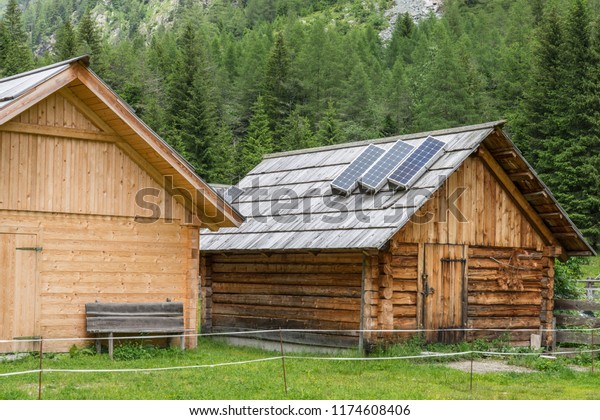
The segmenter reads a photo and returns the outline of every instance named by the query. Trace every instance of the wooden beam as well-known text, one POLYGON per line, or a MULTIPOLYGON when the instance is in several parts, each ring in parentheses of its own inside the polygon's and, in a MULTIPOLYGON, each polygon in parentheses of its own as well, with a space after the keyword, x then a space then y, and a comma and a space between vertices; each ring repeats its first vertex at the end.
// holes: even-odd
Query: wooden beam
POLYGON ((559 245, 557 239, 545 224, 541 218, 511 180, 504 170, 485 147, 482 145, 478 149, 477 154, 507 192, 514 202, 521 210, 527 219, 532 225, 538 234, 545 240, 547 244, 559 245))
POLYGON ((511 159, 517 157, 517 155, 515 151, 511 148, 512 149, 507 149, 496 151, 490 154, 497 160, 511 159))
POLYGON ((534 179, 534 175, 529 171, 520 171, 522 172, 517 172, 508 174, 511 180, 514 181, 528 179, 528 180, 532 180, 534 179))
POLYGON ((570 256, 594 256, 594 254, 590 251, 570 251, 572 252, 567 252, 567 255, 570 256))
POLYGON ((95 125, 101 130, 107 133, 116 135, 116 132, 101 118, 92 110, 78 97, 74 94, 68 86, 66 86, 59 90, 57 93, 62 96, 75 107, 84 115, 95 125))
POLYGON ((32 106, 41 101, 77 78, 77 70, 73 65, 25 93, 8 105, 0 110, 0 126, 32 106))
POLYGON ((10 121, 0 126, 0 131, 50 136, 51 137, 57 137, 77 139, 104 142, 116 142, 121 141, 121 138, 115 135, 94 131, 62 127, 38 125, 15 122, 10 121))
POLYGON ((539 198, 540 197, 544 198, 548 198, 548 195, 546 191, 540 190, 542 191, 537 191, 523 194, 523 195, 528 201, 531 199, 539 198))
POLYGON ((556 218, 563 219, 564 217, 564 215, 560 212, 550 212, 548 213, 539 213, 539 216, 543 218, 556 218))
POLYGON ((573 238, 578 238, 578 235, 574 232, 560 232, 558 233, 554 233, 554 236, 558 238, 570 239, 573 238))

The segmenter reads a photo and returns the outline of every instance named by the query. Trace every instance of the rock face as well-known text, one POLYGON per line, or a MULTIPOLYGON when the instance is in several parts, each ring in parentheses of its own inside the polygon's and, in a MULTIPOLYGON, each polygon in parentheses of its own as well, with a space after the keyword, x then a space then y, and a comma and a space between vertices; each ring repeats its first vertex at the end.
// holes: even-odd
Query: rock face
POLYGON ((385 41, 391 38, 392 31, 398 16, 407 12, 412 16, 415 21, 418 21, 422 19, 432 12, 437 15, 441 15, 441 7, 443 4, 443 0, 394 0, 393 5, 385 12, 385 16, 389 19, 390 26, 380 33, 381 38, 385 41))

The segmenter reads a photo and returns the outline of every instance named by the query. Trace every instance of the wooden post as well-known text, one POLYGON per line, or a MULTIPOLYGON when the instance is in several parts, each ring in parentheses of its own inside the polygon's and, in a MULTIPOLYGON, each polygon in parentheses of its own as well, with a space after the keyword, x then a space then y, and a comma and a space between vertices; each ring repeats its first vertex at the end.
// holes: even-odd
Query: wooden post
POLYGON ((281 327, 279 330, 280 343, 281 353, 282 367, 283 373, 284 387, 286 395, 287 395, 288 391, 286 375, 285 360, 284 362, 285 357, 283 344, 281 327))
POLYGON ((591 346, 592 350, 591 354, 592 358, 592 373, 594 373, 595 369, 595 360, 594 362, 595 357, 595 353, 594 348, 595 344, 594 335, 595 330, 593 329, 592 328, 591 346))
POLYGON ((108 336, 108 346, 109 356, 112 361, 113 358, 113 334, 111 331, 108 336))
POLYGON ((42 400, 42 384, 43 362, 43 338, 40 337, 39 359, 39 364, 38 385, 38 400, 42 400))
POLYGON ((470 391, 472 394, 473 386, 473 360, 474 356, 473 349, 473 342, 471 343, 470 366, 470 391))

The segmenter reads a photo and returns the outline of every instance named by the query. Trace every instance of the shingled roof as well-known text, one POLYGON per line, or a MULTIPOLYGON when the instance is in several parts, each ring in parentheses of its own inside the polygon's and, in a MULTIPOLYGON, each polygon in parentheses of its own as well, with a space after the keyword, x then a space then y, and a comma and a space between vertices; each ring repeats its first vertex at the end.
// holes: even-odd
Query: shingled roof
POLYGON ((503 121, 439 131, 400 136, 268 155, 237 185, 244 191, 233 204, 247 219, 239 229, 222 229, 218 232, 206 232, 201 236, 202 252, 347 249, 379 249, 385 246, 389 239, 404 226, 415 213, 465 160, 480 147, 486 148, 522 195, 538 214, 544 229, 554 235, 553 241, 562 246, 570 255, 594 255, 593 250, 502 129, 503 121), (341 196, 332 192, 330 182, 344 170, 349 163, 371 144, 387 149, 399 139, 417 147, 429 134, 447 144, 445 151, 419 179, 407 191, 392 191, 388 185, 375 194, 367 194, 358 190, 347 196, 341 196), (510 174, 519 174, 513 179, 510 174))

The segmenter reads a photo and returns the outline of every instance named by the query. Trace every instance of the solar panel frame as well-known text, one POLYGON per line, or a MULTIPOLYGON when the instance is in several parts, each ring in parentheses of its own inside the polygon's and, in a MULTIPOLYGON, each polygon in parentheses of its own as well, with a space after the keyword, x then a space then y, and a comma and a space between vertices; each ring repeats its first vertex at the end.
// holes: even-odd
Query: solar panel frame
POLYGON ((388 176, 399 167, 402 163, 410 154, 414 150, 414 146, 411 145, 402 141, 397 141, 388 149, 384 155, 379 158, 375 164, 371 166, 360 179, 359 184, 368 191, 377 192, 386 184, 388 176))
POLYGON ((426 171, 430 168, 433 164, 445 151, 446 143, 429 135, 404 161, 404 162, 389 175, 388 180, 391 184, 397 188, 406 190, 410 188, 421 176, 426 171))
POLYGON ((367 148, 360 153, 344 170, 341 174, 336 177, 331 183, 332 191, 344 195, 348 195, 355 189, 360 178, 386 151, 382 148, 371 143, 367 148))
POLYGON ((231 203, 239 197, 244 191, 238 187, 236 186, 232 186, 226 190, 223 196, 225 200, 229 203, 231 203))

